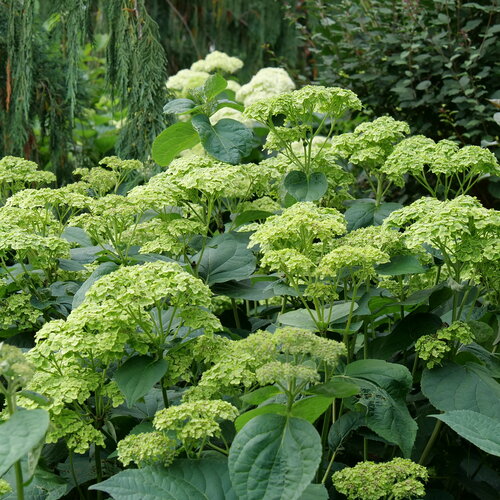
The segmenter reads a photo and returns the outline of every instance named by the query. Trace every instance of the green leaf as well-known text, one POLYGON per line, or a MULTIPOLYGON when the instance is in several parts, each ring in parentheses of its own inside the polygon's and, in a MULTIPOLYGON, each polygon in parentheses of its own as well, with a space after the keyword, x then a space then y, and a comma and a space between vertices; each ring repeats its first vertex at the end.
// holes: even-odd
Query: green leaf
POLYGON ((497 419, 500 414, 500 384, 493 379, 482 367, 474 363, 463 365, 450 364, 430 370, 426 369, 422 373, 421 388, 423 393, 435 408, 442 411, 469 410, 497 419))
POLYGON ((253 283, 249 278, 248 280, 236 281, 232 280, 224 283, 221 283, 211 287, 214 293, 232 298, 239 298, 249 300, 266 300, 278 295, 272 286, 275 281, 257 281, 253 283))
MULTIPOLYGON (((57 500, 64 496, 68 493, 68 485, 66 481, 59 476, 43 469, 37 468, 28 486, 24 486, 24 498, 31 500, 57 500)), ((4 500, 17 500, 18 496, 16 491, 15 476, 13 469, 11 468, 7 475, 2 478, 6 480, 12 485, 13 489, 11 493, 1 497, 4 500)), ((23 473, 23 478, 26 479, 23 473)))
POLYGON ((299 498, 299 500, 328 500, 329 496, 326 487, 322 484, 309 484, 306 488, 302 494, 299 498))
POLYGON ((264 499, 289 500, 298 500, 312 480, 320 462, 322 453, 320 436, 312 424, 302 419, 290 418, 281 415, 267 414, 252 419, 236 436, 230 449, 228 465, 232 483, 239 500, 260 500, 264 499))
POLYGON ((354 201, 345 212, 344 215, 348 223, 347 229, 350 231, 363 227, 382 224, 383 220, 393 211, 403 207, 398 203, 382 203, 377 207, 374 199, 360 199, 354 201))
POLYGON ((154 161, 161 166, 166 166, 182 151, 193 147, 199 143, 199 137, 190 122, 177 122, 169 127, 157 136, 152 145, 152 156, 154 161))
POLYGON ((99 265, 92 273, 89 277, 81 286, 75 294, 73 298, 72 307, 74 309, 80 305, 84 300, 87 292, 95 282, 97 282, 101 277, 106 275, 116 270, 119 266, 112 262, 104 262, 99 265))
POLYGON ((242 159, 250 154, 253 143, 252 139, 253 135, 250 129, 246 128, 242 123, 231 119, 222 119, 213 126, 212 126, 207 115, 199 114, 193 117, 192 122, 192 126, 198 133, 202 144, 207 152, 215 158, 221 161, 236 165, 241 163, 242 159))
MULTIPOLYGON (((248 237, 241 233, 225 233, 211 239, 205 248, 198 269, 199 274, 209 285, 217 283, 222 283, 232 280, 242 280, 251 276, 256 267, 256 259, 252 251, 247 248, 248 242, 248 237)), ((194 262, 198 262, 201 252, 200 252, 193 257, 194 262)))
POLYGON ((167 103, 163 108, 163 112, 169 114, 180 114, 188 112, 192 110, 196 105, 196 103, 190 99, 182 98, 178 98, 180 99, 175 99, 167 103))
POLYGON ((500 421, 497 414, 496 418, 492 418, 484 414, 469 410, 457 410, 431 416, 437 418, 445 423, 461 436, 469 441, 485 452, 500 457, 500 421))
POLYGON ((417 425, 410 415, 406 405, 406 396, 412 385, 412 377, 409 371, 405 366, 380 360, 368 359, 353 362, 346 367, 345 374, 352 377, 357 377, 357 382, 363 390, 356 400, 358 406, 365 407, 366 411, 365 419, 365 425, 387 441, 397 444, 401 449, 405 457, 409 457, 416 437, 417 425))
POLYGON ((324 173, 320 172, 314 172, 308 177, 303 171, 291 171, 286 175, 284 182, 284 186, 288 193, 297 201, 312 201, 319 200, 326 192, 328 188, 328 182, 324 173))
POLYGON ((270 212, 259 210, 248 210, 250 211, 245 211, 241 213, 236 216, 233 222, 234 227, 236 228, 248 222, 251 222, 257 220, 263 220, 272 215, 274 215, 270 212))
POLYGON ((204 95, 207 100, 211 100, 227 88, 227 82, 218 72, 217 74, 211 75, 205 82, 202 89, 204 95))
POLYGON ((89 236, 82 228, 78 227, 66 227, 61 236, 61 237, 65 239, 69 242, 78 244, 82 247, 87 247, 92 246, 92 242, 89 236))
POLYGON ((353 431, 365 425, 365 417, 363 413, 351 411, 342 415, 334 423, 331 427, 328 436, 328 442, 330 447, 334 452, 337 451, 343 442, 349 435, 353 431))
POLYGON ((350 380, 346 380, 346 377, 334 376, 331 380, 326 383, 314 386, 307 391, 308 393, 326 396, 333 398, 345 398, 350 397, 359 393, 360 388, 357 384, 350 380))
POLYGON ((115 373, 114 378, 117 384, 127 401, 127 405, 130 407, 139 399, 147 394, 152 387, 156 384, 167 371, 168 364, 164 359, 154 360, 147 356, 136 356, 126 361, 115 373))
MULTIPOLYGON (((278 315, 278 321, 282 324, 317 331, 315 320, 318 321, 318 316, 315 310, 311 310, 312 316, 307 309, 296 309, 298 310, 291 311, 278 315)), ((324 316, 328 318, 330 315, 330 323, 338 321, 348 315, 350 308, 350 302, 346 302, 344 303, 334 304, 333 306, 325 308, 324 312, 324 316)), ((354 304, 354 311, 358 308, 357 304, 354 304)))
POLYGON ((21 396, 29 399, 42 406, 49 404, 51 400, 43 395, 31 390, 22 390, 17 393, 21 396))
POLYGON ((264 405, 259 407, 248 411, 242 414, 237 417, 234 423, 236 431, 238 432, 242 430, 244 426, 254 418, 261 415, 267 414, 271 414, 286 415, 286 407, 282 404, 275 403, 264 405))
POLYGON ((291 414, 295 417, 304 419, 313 424, 331 405, 334 399, 333 397, 321 396, 313 396, 304 398, 294 403, 292 407, 291 414))
POLYGON ((278 394, 282 393, 281 389, 276 386, 265 386, 257 389, 240 397, 241 400, 248 404, 253 405, 258 405, 264 402, 270 398, 278 394))
POLYGON ((226 459, 205 458, 201 460, 192 460, 184 459, 178 460, 172 465, 167 468, 161 467, 146 467, 139 469, 129 469, 119 473, 105 481, 90 487, 89 489, 105 491, 116 500, 238 500, 230 481, 226 459))
POLYGON ((398 322, 392 332, 387 336, 374 339, 370 344, 370 351, 371 355, 378 358, 387 359, 398 352, 409 349, 417 339, 424 335, 432 334, 442 327, 442 322, 440 317, 434 314, 428 313, 413 313, 408 315, 402 320, 398 322))
POLYGON ((35 409, 33 410, 18 410, 5 422, 0 424, 0 477, 16 462, 26 455, 41 442, 47 431, 49 424, 49 417, 48 412, 42 409, 35 409))
POLYGON ((396 276, 410 274, 417 274, 426 272, 428 270, 421 265, 417 257, 413 255, 398 255, 391 258, 390 262, 377 266, 376 269, 377 273, 383 275, 396 276))

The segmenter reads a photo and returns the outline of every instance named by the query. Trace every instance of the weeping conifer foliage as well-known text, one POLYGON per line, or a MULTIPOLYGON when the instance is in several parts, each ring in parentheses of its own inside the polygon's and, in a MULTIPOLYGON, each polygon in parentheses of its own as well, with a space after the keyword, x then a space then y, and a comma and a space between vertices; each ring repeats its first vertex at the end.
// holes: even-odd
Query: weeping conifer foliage
POLYGON ((304 69, 306 62, 302 49, 304 42, 300 36, 300 26, 306 16, 305 1, 287 0, 146 0, 150 13, 158 20, 161 30, 161 38, 168 55, 170 72, 174 73, 206 55, 210 49, 216 49, 238 57, 246 62, 239 74, 243 80, 247 79, 262 67, 271 64, 273 59, 278 59, 280 63, 291 68, 304 69))
POLYGON ((0 156, 10 154, 39 160, 35 136, 47 145, 50 152, 49 167, 56 171, 60 180, 67 180, 72 167, 71 160, 73 150, 72 131, 74 119, 81 111, 86 102, 86 86, 93 83, 83 81, 81 69, 81 51, 84 43, 92 40, 93 31, 109 33, 109 42, 106 65, 109 89, 127 115, 114 151, 121 156, 145 159, 149 156, 152 139, 166 126, 162 108, 166 98, 165 81, 167 77, 165 52, 158 40, 158 27, 147 11, 143 0, 58 0, 51 2, 32 0, 0 0, 0 27, 7 36, 0 39, 0 119, 1 127, 0 156))

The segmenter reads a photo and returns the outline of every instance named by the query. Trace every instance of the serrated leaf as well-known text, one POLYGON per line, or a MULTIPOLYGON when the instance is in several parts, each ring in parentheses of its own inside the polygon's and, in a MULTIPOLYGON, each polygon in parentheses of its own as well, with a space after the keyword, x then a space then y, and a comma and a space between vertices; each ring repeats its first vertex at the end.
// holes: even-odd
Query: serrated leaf
MULTIPOLYGON (((315 320, 318 321, 318 316, 316 311, 312 310, 311 313, 306 309, 296 309, 298 310, 291 311, 278 315, 278 322, 286 325, 313 330, 314 332, 317 328, 315 320)), ((324 317, 330 317, 330 322, 334 323, 347 316, 351 306, 350 302, 335 304, 333 306, 325 308, 324 313, 324 317)), ((355 303, 353 308, 354 312, 358 307, 355 303)))
POLYGON ((161 378, 167 372, 168 363, 164 359, 154 360, 147 356, 135 356, 127 361, 115 372, 114 377, 120 390, 126 398, 128 406, 131 407, 137 400, 146 395, 149 391, 161 378))
POLYGON ((374 200, 370 199, 360 199, 353 202, 346 211, 344 215, 348 223, 347 228, 350 231, 363 227, 382 224, 383 220, 393 211, 403 207, 398 203, 382 203, 377 207, 374 200))
POLYGON ((431 370, 425 369, 422 375, 421 386, 423 394, 427 397, 433 406, 439 410, 448 412, 455 410, 470 410, 496 419, 500 413, 500 384, 496 381, 483 369, 478 365, 471 363, 462 366, 450 363, 442 367, 435 368, 431 370))
POLYGON ((227 88, 227 81, 218 73, 215 74, 210 76, 205 82, 202 89, 204 95, 207 100, 211 100, 227 88))
POLYGON ((353 412, 351 411, 340 416, 333 424, 330 429, 328 436, 328 442, 330 447, 335 453, 338 449, 351 432, 365 425, 365 415, 359 412, 353 412))
POLYGON ((16 462, 26 455, 41 442, 47 431, 49 423, 49 416, 46 410, 40 409, 32 410, 18 410, 5 422, 0 424, 0 477, 16 462))
POLYGON ((251 276, 256 267, 256 259, 253 253, 247 248, 248 244, 248 240, 246 236, 241 233, 226 233, 212 239, 206 246, 202 255, 201 252, 193 256, 193 260, 197 263, 201 255, 201 261, 198 267, 199 275, 209 284, 222 283, 233 280, 242 280, 251 276))
POLYGON ((305 420, 277 415, 269 414, 259 416, 251 420, 236 436, 230 449, 228 465, 232 483, 239 500, 260 500, 264 499, 283 500, 297 500, 312 481, 321 459, 322 451, 320 437, 314 426, 305 420))
POLYGON ((199 114, 194 116, 191 123, 193 127, 198 133, 202 144, 207 152, 216 159, 235 165, 241 163, 242 159, 250 154, 253 146, 252 139, 253 135, 250 129, 246 128, 242 123, 231 119, 222 119, 213 126, 212 126, 207 115, 199 114))
POLYGON ((167 166, 181 151, 194 147, 199 141, 199 137, 190 122, 177 122, 169 127, 156 137, 152 146, 152 156, 154 161, 161 166, 167 166))
POLYGON ((178 460, 172 465, 167 468, 159 467, 146 467, 139 469, 129 469, 121 472, 105 481, 90 487, 89 489, 105 491, 116 500, 238 500, 230 483, 227 462, 224 458, 216 459, 205 458, 201 460, 178 460))
POLYGON ((284 182, 284 186, 288 193, 297 201, 312 201, 319 200, 326 192, 328 188, 328 181, 324 173, 320 172, 315 172, 307 176, 303 171, 291 171, 286 175, 284 182))
POLYGON ((327 396, 313 396, 304 398, 294 403, 291 410, 291 414, 295 417, 304 419, 313 424, 331 405, 334 398, 327 396))
POLYGON ((498 418, 492 418, 486 415, 470 410, 456 410, 436 415, 429 415, 444 422, 461 436, 488 453, 500 457, 500 420, 498 418))
POLYGON ((307 391, 308 393, 326 396, 333 398, 343 398, 350 397, 359 393, 360 387, 353 381, 345 377, 336 376, 324 384, 320 384, 312 387, 307 391))

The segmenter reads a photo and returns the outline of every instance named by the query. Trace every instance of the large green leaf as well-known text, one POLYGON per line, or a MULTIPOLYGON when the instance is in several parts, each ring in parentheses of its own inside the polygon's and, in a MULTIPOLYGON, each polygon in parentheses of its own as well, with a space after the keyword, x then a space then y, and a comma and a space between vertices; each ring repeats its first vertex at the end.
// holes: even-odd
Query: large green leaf
POLYGON ((328 500, 329 496, 326 487, 322 484, 309 484, 306 488, 298 500, 328 500))
POLYGON ((301 399, 293 404, 291 411, 291 414, 295 417, 304 419, 313 424, 331 405, 334 398, 327 396, 313 396, 301 399))
POLYGON ((286 175, 284 182, 284 186, 288 193, 297 201, 312 201, 319 200, 326 192, 328 188, 328 182, 324 173, 320 172, 315 172, 308 176, 303 171, 291 171, 286 175))
POLYGON ((429 313, 413 313, 408 315, 402 320, 398 322, 392 332, 386 336, 374 339, 370 344, 370 354, 374 357, 387 359, 399 352, 411 348, 415 341, 422 336, 435 333, 443 324, 439 316, 429 313))
POLYGON ((225 233, 212 239, 205 248, 202 255, 201 252, 197 254, 192 258, 197 263, 201 255, 201 261, 198 268, 199 274, 208 284, 222 283, 232 280, 242 280, 250 277, 256 268, 256 259, 253 253, 247 248, 248 242, 247 236, 241 233, 225 233))
POLYGON ((251 420, 255 418, 260 415, 269 414, 286 415, 286 405, 277 403, 273 403, 271 404, 267 404, 250 410, 243 413, 237 417, 234 423, 236 431, 238 432, 251 420))
POLYGON ((124 363, 114 374, 114 378, 118 386, 125 397, 129 408, 139 399, 147 394, 152 387, 156 384, 167 371, 168 364, 164 359, 154 360, 147 356, 135 356, 124 363))
POLYGON ((202 89, 204 95, 207 100, 211 100, 227 88, 227 81, 218 73, 215 74, 210 76, 205 82, 202 89))
POLYGON ((242 159, 250 154, 253 146, 252 139, 253 135, 250 129, 246 128, 242 123, 231 119, 222 119, 213 126, 212 126, 207 115, 199 114, 194 116, 191 123, 193 127, 198 133, 202 143, 206 151, 215 158, 223 162, 234 164, 241 163, 242 159))
POLYGON ((391 257, 390 262, 377 266, 376 269, 377 273, 383 275, 396 276, 410 274, 417 274, 426 272, 427 268, 423 267, 417 257, 413 255, 398 255, 391 257))
POLYGON ((340 416, 333 424, 330 429, 328 436, 328 442, 330 447, 334 452, 337 451, 342 444, 344 440, 348 437, 351 432, 365 425, 365 417, 363 413, 359 412, 354 412, 350 411, 340 416))
POLYGON ((254 282, 249 279, 240 281, 231 280, 211 287, 214 293, 232 298, 237 298, 256 301, 269 299, 279 294, 275 292, 273 285, 277 281, 258 281, 254 282))
POLYGON ((228 461, 231 480, 239 500, 295 500, 299 498, 313 478, 321 459, 322 450, 320 437, 313 425, 304 420, 280 415, 266 414, 252 419, 237 435, 231 447, 228 461))
POLYGON ((168 102, 163 108, 163 112, 169 114, 180 114, 185 113, 191 111, 195 106, 196 108, 196 103, 190 99, 183 98, 179 98, 168 102))
POLYGON ((32 410, 18 410, 5 422, 0 424, 0 477, 14 464, 39 444, 46 434, 49 424, 49 416, 46 410, 40 409, 32 410))
POLYGON ((230 482, 226 459, 205 458, 201 460, 178 460, 168 468, 158 467, 147 467, 139 469, 129 469, 119 473, 107 480, 96 485, 91 486, 90 489, 104 491, 111 495, 115 500, 237 500, 236 496, 230 482))
POLYGON ((463 365, 450 364, 430 370, 424 370, 421 381, 421 388, 423 393, 429 400, 433 406, 439 410, 448 412, 455 410, 470 410, 496 419, 500 414, 500 384, 493 379, 482 367, 474 363, 463 365))
POLYGON ((308 390, 308 393, 320 395, 335 398, 343 398, 350 397, 359 393, 360 387, 356 384, 354 380, 348 377, 334 376, 328 382, 314 386, 308 390))
POLYGON ((500 457, 500 424, 499 415, 493 418, 471 410, 456 410, 432 416, 442 421, 448 425, 461 436, 488 453, 500 457))
POLYGON ((159 135, 155 139, 152 146, 152 156, 154 161, 161 166, 166 166, 182 151, 193 147, 201 140, 190 122, 178 122, 170 126, 159 135))
POLYGON ((402 365, 387 362, 380 360, 368 359, 353 362, 346 367, 345 374, 351 377, 355 377, 362 390, 357 399, 358 406, 362 406, 366 408, 365 419, 365 425, 386 440, 399 446, 405 456, 409 458, 416 437, 417 425, 411 416, 406 405, 406 396, 412 385, 412 378, 408 369, 402 365))
MULTIPOLYGON (((312 310, 311 313, 306 309, 299 309, 287 312, 279 315, 278 320, 281 324, 313 330, 317 329, 315 321, 318 321, 318 315, 316 311, 312 310)), ((349 302, 331 305, 331 307, 325 308, 324 314, 325 318, 329 318, 331 323, 337 322, 348 315, 351 305, 349 302)), ((357 304, 354 304, 353 310, 357 310, 357 304)))
POLYGON ((80 305, 84 300, 87 292, 95 282, 97 282, 101 277, 106 275, 118 269, 118 265, 112 262, 104 262, 98 266, 81 286, 75 294, 73 298, 72 307, 74 309, 80 305))
POLYGON ((348 231, 350 231, 363 227, 382 224, 383 220, 393 211, 403 207, 398 203, 382 203, 377 207, 374 199, 359 199, 352 202, 344 214, 345 217, 348 223, 348 231))
MULTIPOLYGON (((31 500, 57 500, 64 496, 68 493, 68 483, 59 476, 48 471, 38 468, 34 474, 28 485, 24 487, 24 498, 31 500)), ((7 480, 13 488, 13 491, 5 496, 1 496, 2 500, 17 500, 17 495, 14 471, 12 467, 3 479, 7 480)))

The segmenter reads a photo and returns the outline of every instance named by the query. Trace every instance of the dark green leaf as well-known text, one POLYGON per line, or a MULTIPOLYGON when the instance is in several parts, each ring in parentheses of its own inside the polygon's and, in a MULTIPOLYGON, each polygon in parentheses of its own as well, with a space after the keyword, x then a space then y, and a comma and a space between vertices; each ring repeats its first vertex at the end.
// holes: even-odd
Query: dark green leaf
MULTIPOLYGON (((222 283, 233 280, 242 280, 251 276, 256 267, 256 259, 253 253, 247 248, 248 240, 244 234, 240 233, 226 233, 215 237, 209 242, 205 248, 198 268, 199 274, 208 284, 222 283)), ((198 262, 201 252, 192 257, 194 261, 198 262)))
POLYGON ((90 238, 86 232, 82 228, 78 227, 74 227, 66 227, 61 236, 63 238, 72 243, 76 243, 83 247, 87 247, 92 246, 92 242, 90 238))
POLYGON ((359 393, 360 387, 353 381, 346 377, 334 376, 331 380, 323 384, 314 386, 308 390, 308 393, 332 397, 333 398, 345 398, 350 397, 359 393))
POLYGON ((320 172, 314 172, 308 177, 303 171, 291 171, 286 175, 284 182, 284 186, 288 193, 297 201, 315 201, 320 199, 326 192, 328 188, 328 182, 324 173, 320 172))
POLYGON ((16 462, 29 453, 34 448, 39 445, 48 430, 49 422, 49 417, 48 412, 42 409, 36 409, 32 410, 18 410, 6 421, 0 424, 0 477, 16 462))
POLYGON ((237 500, 236 496, 230 482, 226 459, 217 459, 205 458, 201 460, 178 460, 172 465, 167 468, 161 467, 147 467, 122 471, 109 479, 96 485, 92 486, 88 489, 105 491, 116 500, 237 500))
POLYGON ((203 114, 193 116, 192 125, 197 132, 206 151, 215 158, 223 162, 234 164, 241 163, 242 159, 249 155, 252 149, 252 132, 240 122, 230 119, 222 119, 213 126, 211 124, 208 117, 203 114))
POLYGON ((306 488, 302 494, 299 498, 299 500, 328 500, 329 496, 326 487, 322 484, 309 484, 306 488))
POLYGON ((196 103, 190 99, 180 98, 179 99, 175 99, 167 103, 163 108, 163 112, 169 114, 181 114, 192 110, 196 105, 196 103))
POLYGON ((285 499, 290 500, 298 499, 312 480, 320 462, 322 453, 320 437, 313 425, 303 419, 289 418, 281 415, 267 414, 252 419, 236 436, 230 450, 228 464, 232 483, 239 500, 285 499))
POLYGON ((461 436, 488 453, 500 457, 500 422, 498 414, 495 419, 480 413, 469 410, 456 410, 436 415, 429 415, 442 421, 448 425, 461 436))
POLYGON ((331 427, 328 436, 328 442, 330 447, 334 452, 338 450, 342 443, 349 435, 353 431, 365 425, 365 417, 363 413, 351 411, 340 416, 331 427))
POLYGON ((258 405, 264 402, 270 398, 278 394, 282 393, 281 389, 276 386, 266 386, 257 389, 249 393, 243 395, 239 398, 246 403, 252 405, 258 405))
POLYGON ((398 203, 382 203, 377 207, 374 200, 370 199, 360 199, 353 202, 346 211, 344 215, 348 223, 348 231, 350 231, 363 227, 382 224, 383 220, 393 211, 403 207, 398 203))
POLYGON ((500 414, 500 384, 493 379, 481 366, 471 363, 462 366, 450 363, 442 367, 435 368, 431 370, 424 370, 421 381, 421 390, 435 408, 442 411, 469 410, 497 419, 500 414))
POLYGON ((154 161, 161 166, 167 166, 181 151, 194 147, 199 141, 199 137, 190 122, 177 122, 169 127, 156 137, 152 146, 152 156, 154 161))
POLYGON ((377 266, 376 269, 377 273, 383 275, 396 276, 410 274, 417 274, 426 272, 428 270, 421 265, 417 257, 413 255, 398 255, 391 258, 390 262, 377 266))
POLYGON ((249 211, 245 211, 237 215, 233 222, 233 226, 236 228, 246 223, 258 220, 263 220, 272 215, 274 215, 270 212, 259 210, 251 210, 249 211))
POLYGON ((139 399, 148 393, 151 388, 156 384, 167 371, 168 364, 164 359, 154 360, 147 356, 135 356, 127 361, 115 372, 114 377, 118 386, 125 397, 129 408, 139 399))

